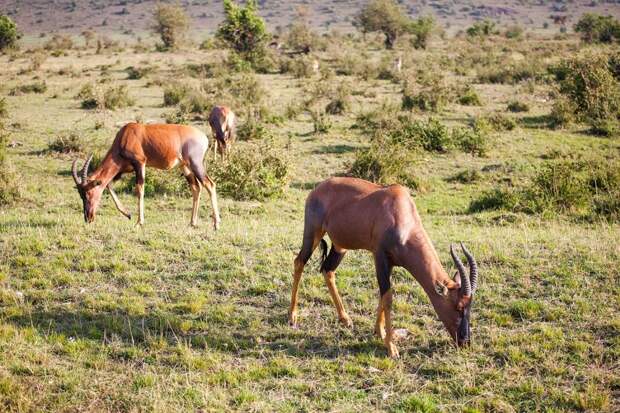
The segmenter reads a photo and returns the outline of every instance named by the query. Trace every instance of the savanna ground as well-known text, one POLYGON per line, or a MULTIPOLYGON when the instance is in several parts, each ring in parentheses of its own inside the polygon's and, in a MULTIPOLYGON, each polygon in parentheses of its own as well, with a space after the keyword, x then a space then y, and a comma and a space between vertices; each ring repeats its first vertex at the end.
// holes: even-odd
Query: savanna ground
MULTIPOLYGON (((9 140, 18 145, 8 149, 9 160, 20 177, 21 199, 0 211, 0 411, 502 411, 615 411, 619 410, 620 297, 618 278, 620 226, 612 221, 559 214, 529 214, 498 211, 471 213, 468 204, 486 190, 530 178, 553 153, 618 158, 620 146, 617 140, 589 135, 579 125, 561 131, 543 127, 544 116, 550 112, 547 83, 486 84, 477 82, 475 68, 463 68, 465 57, 479 54, 480 44, 463 39, 433 40, 427 52, 405 47, 404 68, 442 69, 455 84, 471 83, 482 99, 483 106, 449 105, 434 117, 449 125, 465 125, 470 117, 499 111, 517 122, 515 129, 490 133, 486 156, 474 156, 460 152, 420 153, 414 170, 424 189, 414 192, 414 200, 445 267, 452 273, 448 244, 463 239, 478 259, 481 283, 475 299, 472 319, 473 345, 456 351, 415 278, 400 269, 393 274, 395 289, 394 324, 410 333, 399 341, 400 360, 388 359, 381 341, 372 335, 378 293, 371 256, 363 252, 349 252, 337 272, 337 283, 355 326, 350 330, 339 325, 314 255, 301 282, 299 330, 287 326, 292 263, 301 243, 304 198, 318 181, 347 171, 358 149, 369 146, 368 132, 354 125, 358 116, 388 102, 400 104, 402 88, 394 82, 354 75, 332 75, 329 82, 351 84, 352 108, 343 115, 330 116, 332 126, 326 133, 314 133, 312 120, 306 113, 284 119, 285 107, 303 95, 305 86, 319 82, 318 74, 299 79, 289 74, 256 74, 268 93, 267 108, 284 120, 266 125, 273 137, 269 142, 290 164, 290 183, 281 198, 260 202, 235 200, 221 195, 222 230, 212 231, 208 198, 203 194, 200 227, 189 227, 191 200, 189 189, 185 196, 156 194, 146 199, 146 225, 140 229, 117 213, 107 194, 94 224, 83 223, 81 203, 69 171, 72 158, 94 151, 101 154, 111 142, 119 126, 130 119, 161 120, 172 109, 162 107, 162 86, 171 79, 189 83, 200 82, 186 70, 188 64, 219 63, 220 52, 191 49, 166 53, 128 47, 96 54, 94 49, 72 50, 47 58, 39 69, 29 70, 32 58, 27 51, 0 58, 2 94, 17 86, 45 80, 47 91, 7 96, 9 140), (127 108, 110 111, 83 110, 75 97, 83 85, 105 77, 114 85, 126 85, 135 103, 127 108), (51 141, 74 130, 84 148, 81 154, 58 154, 47 150, 51 141), (530 105, 529 113, 506 113, 507 102, 517 99, 530 105), (127 80, 127 66, 152 68, 144 78, 127 80), (474 170, 476 179, 450 179, 461 172, 474 170)), ((495 54, 505 61, 553 61, 582 47, 576 37, 532 39, 487 41, 483 53, 495 54)), ((364 53, 369 60, 392 59, 379 40, 342 39, 322 54, 321 66, 338 65, 329 53, 364 53)), ((123 192, 120 199, 135 211, 135 197, 123 192)), ((248 150, 250 143, 238 142, 236 151, 248 150)), ((206 131, 204 121, 192 123, 206 131)), ((212 168, 226 168, 220 161, 212 168)))

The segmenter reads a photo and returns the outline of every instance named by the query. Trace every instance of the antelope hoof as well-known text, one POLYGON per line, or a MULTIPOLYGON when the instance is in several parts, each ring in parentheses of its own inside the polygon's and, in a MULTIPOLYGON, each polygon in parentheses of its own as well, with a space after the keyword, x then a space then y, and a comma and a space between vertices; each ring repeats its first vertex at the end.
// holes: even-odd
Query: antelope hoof
POLYGON ((345 327, 350 328, 354 327, 353 326, 353 323, 351 319, 348 315, 345 315, 339 318, 340 323, 345 327))
POLYGON ((293 313, 289 313, 289 321, 288 323, 291 328, 298 329, 297 314, 296 312, 291 312, 293 313))
POLYGON ((393 359, 397 359, 400 357, 399 352, 396 346, 392 343, 387 343, 389 344, 386 344, 388 356, 393 359))
POLYGON ((190 226, 193 227, 197 227, 198 225, 198 223, 196 222, 190 222, 190 226))

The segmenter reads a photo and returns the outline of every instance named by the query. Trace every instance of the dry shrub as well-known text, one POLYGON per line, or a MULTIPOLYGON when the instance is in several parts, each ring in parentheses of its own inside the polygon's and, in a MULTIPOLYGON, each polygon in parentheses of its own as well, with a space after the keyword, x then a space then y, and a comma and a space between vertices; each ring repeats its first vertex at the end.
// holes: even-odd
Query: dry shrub
POLYGON ((442 75, 434 74, 424 72, 416 77, 409 76, 405 80, 403 86, 402 108, 405 110, 417 109, 423 111, 437 112, 443 109, 453 98, 453 92, 451 87, 442 75))
POLYGON ((0 206, 6 206, 11 204, 20 198, 20 188, 18 184, 18 177, 12 166, 8 161, 6 155, 7 139, 7 135, 4 129, 4 125, 0 121, 0 206))
POLYGON ((63 135, 60 135, 53 141, 48 144, 48 152, 65 153, 72 153, 83 152, 84 147, 78 135, 71 132, 63 135))
POLYGON ((47 41, 44 45, 45 49, 52 52, 53 56, 54 54, 58 55, 61 52, 72 49, 74 44, 72 39, 69 35, 63 34, 54 34, 51 39, 47 41))
POLYGON ((75 98, 81 100, 81 107, 84 109, 97 109, 102 110, 107 109, 111 110, 132 106, 135 102, 133 98, 129 95, 127 87, 124 85, 104 87, 97 84, 86 84, 81 89, 75 98))
POLYGON ((27 84, 17 86, 13 88, 9 91, 9 95, 14 96, 18 96, 24 94, 34 93, 35 94, 41 94, 47 92, 47 84, 43 80, 39 82, 35 82, 27 84))

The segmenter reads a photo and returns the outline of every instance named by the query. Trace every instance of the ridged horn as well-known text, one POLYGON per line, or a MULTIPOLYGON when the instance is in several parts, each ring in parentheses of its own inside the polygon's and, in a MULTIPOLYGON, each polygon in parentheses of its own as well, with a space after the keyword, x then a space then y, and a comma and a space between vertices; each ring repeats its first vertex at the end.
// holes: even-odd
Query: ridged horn
POLYGON ((80 185, 82 181, 80 179, 78 176, 77 171, 77 163, 78 159, 77 158, 73 160, 72 167, 72 175, 76 185, 80 185))
POLYGON ((474 257, 461 241, 461 247, 467 259, 470 268, 470 272, 471 290, 473 295, 477 289, 478 267, 474 257))
POLYGON ((82 182, 86 182, 88 173, 88 169, 93 157, 93 154, 90 154, 89 158, 88 158, 83 167, 81 172, 82 178, 82 182))
POLYGON ((469 278, 467 274, 464 266, 454 249, 454 245, 452 243, 450 246, 450 251, 451 255, 459 273, 461 280, 461 290, 463 295, 468 296, 472 296, 472 289, 469 278))

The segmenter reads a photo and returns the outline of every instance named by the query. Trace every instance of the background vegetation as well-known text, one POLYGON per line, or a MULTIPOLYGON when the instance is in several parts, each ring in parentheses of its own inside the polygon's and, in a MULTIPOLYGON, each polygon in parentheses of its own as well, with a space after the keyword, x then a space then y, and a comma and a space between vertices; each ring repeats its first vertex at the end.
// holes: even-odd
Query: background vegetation
MULTIPOLYGON (((103 32, 27 39, 0 57, 0 322, 0 411, 368 411, 415 412, 618 411, 620 329, 618 273, 620 228, 617 40, 601 42, 598 35, 583 37, 586 24, 562 25, 545 16, 548 27, 481 20, 443 39, 438 17, 423 47, 411 25, 423 17, 401 9, 408 22, 387 50, 383 32, 321 32, 302 11, 291 25, 259 29, 262 40, 246 56, 223 37, 187 38, 175 48, 159 48, 160 36, 126 42, 103 32), (395 269, 395 326, 408 332, 400 341, 401 360, 387 360, 383 344, 372 335, 378 291, 371 257, 363 251, 350 251, 337 271, 337 283, 355 327, 340 328, 314 256, 306 268, 300 294, 300 329, 290 329, 286 321, 293 259, 301 243, 304 201, 309 190, 326 177, 344 174, 408 186, 445 268, 453 274, 448 244, 463 239, 479 259, 481 283, 472 312, 472 348, 455 351, 418 283, 409 273, 395 269), (131 120, 186 122, 207 131, 206 116, 214 103, 230 104, 239 116, 239 139, 228 162, 214 161, 210 150, 205 164, 218 185, 223 222, 219 233, 210 229, 208 197, 202 196, 201 226, 189 228, 191 194, 179 171, 147 171, 146 226, 139 230, 119 214, 106 194, 95 224, 85 225, 70 170, 71 160, 95 152, 95 168, 121 125, 131 120)), ((116 184, 123 203, 136 211, 131 175, 116 184)), ((255 21, 270 13, 250 2, 244 18, 255 21)), ((231 3, 231 24, 242 13, 231 3)), ((612 28, 618 22, 602 18, 612 28)))

